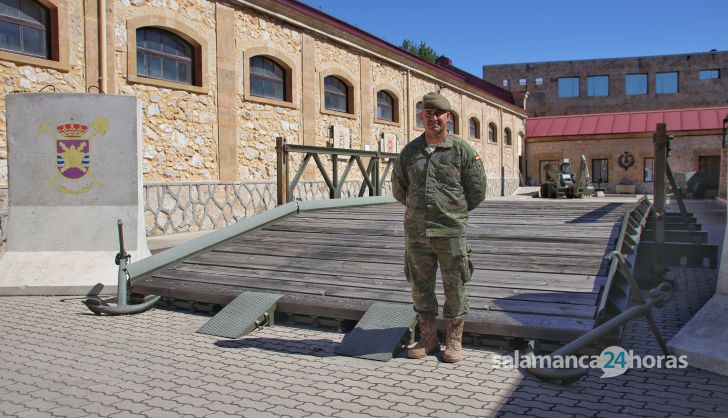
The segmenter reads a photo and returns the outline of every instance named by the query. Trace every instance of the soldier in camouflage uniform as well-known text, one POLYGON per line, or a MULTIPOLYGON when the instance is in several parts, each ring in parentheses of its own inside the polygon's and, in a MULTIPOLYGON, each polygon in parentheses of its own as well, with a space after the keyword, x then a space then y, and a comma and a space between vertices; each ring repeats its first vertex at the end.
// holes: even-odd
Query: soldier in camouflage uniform
POLYGON ((441 351, 437 336, 436 319, 438 315, 438 303, 435 293, 436 270, 439 264, 441 270, 445 297, 443 316, 448 322, 444 362, 456 362, 460 360, 465 315, 469 312, 465 284, 471 278, 473 267, 465 237, 469 211, 477 207, 485 198, 486 182, 483 165, 479 155, 463 140, 449 133, 446 126, 451 117, 449 100, 437 93, 428 93, 423 98, 423 110, 419 116, 425 126, 425 133, 407 144, 401 152, 392 174, 393 197, 406 206, 404 222, 406 244, 405 257, 405 276, 411 284, 414 307, 419 317, 421 332, 419 342, 408 351, 408 358, 421 358, 441 351))

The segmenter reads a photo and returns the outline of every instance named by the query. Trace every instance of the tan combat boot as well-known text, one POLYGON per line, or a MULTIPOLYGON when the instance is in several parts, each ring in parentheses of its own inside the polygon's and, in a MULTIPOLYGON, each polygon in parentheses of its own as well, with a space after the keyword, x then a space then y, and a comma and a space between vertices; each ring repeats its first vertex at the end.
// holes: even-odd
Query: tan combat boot
POLYGON ((418 343, 413 347, 408 350, 408 358, 413 359, 420 359, 432 354, 440 352, 440 344, 437 335, 436 319, 420 320, 420 337, 418 343))
POLYGON ((447 363, 457 363, 461 358, 462 342, 462 338, 464 327, 464 320, 460 319, 461 320, 453 320, 448 323, 446 342, 446 349, 443 354, 442 360, 447 363))

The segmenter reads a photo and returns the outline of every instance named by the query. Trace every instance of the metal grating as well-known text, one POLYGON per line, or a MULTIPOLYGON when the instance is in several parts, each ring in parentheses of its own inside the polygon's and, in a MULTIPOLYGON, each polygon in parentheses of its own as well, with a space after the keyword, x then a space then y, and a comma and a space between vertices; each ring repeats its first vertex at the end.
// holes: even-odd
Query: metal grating
POLYGON ((406 334, 414 328, 416 321, 416 314, 411 305, 375 302, 366 312, 354 329, 346 335, 336 351, 337 354, 380 361, 389 361, 401 347, 406 334))
POLYGON ((200 333, 229 338, 239 338, 248 334, 266 322, 266 317, 268 317, 269 326, 273 321, 273 314, 277 301, 283 296, 278 294, 251 292, 243 292, 201 327, 196 331, 200 333))

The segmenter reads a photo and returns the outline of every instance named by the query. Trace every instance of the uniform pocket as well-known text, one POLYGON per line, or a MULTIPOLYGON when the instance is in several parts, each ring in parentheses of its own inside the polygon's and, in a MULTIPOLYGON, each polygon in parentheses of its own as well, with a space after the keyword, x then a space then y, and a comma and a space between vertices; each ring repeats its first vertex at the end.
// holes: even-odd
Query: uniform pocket
POLYGON ((404 266, 404 274, 407 281, 408 282, 412 284, 413 280, 411 276, 410 260, 407 249, 406 251, 405 249, 404 266))
POLYGON ((465 283, 469 282, 472 277, 474 266, 471 257, 472 250, 470 248, 467 244, 465 236, 452 241, 452 254, 460 257, 457 264, 461 279, 465 283))

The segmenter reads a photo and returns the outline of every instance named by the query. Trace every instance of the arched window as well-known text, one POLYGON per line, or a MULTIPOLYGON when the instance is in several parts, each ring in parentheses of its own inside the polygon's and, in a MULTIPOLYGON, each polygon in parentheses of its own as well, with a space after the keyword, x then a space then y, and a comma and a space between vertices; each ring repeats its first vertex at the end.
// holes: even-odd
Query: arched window
POLYGON ((280 100, 287 100, 286 95, 286 72, 284 68, 271 59, 261 56, 255 56, 250 59, 250 95, 280 100))
POLYGON ((392 95, 383 90, 377 92, 377 111, 376 118, 382 120, 389 121, 393 122, 396 121, 395 116, 395 101, 392 95))
POLYGON ((449 133, 455 135, 459 134, 458 127, 459 127, 458 120, 459 120, 457 114, 453 111, 452 110, 448 113, 450 113, 450 119, 447 126, 449 133))
POLYGON ((178 36, 162 29, 151 27, 138 28, 136 33, 137 57, 137 76, 165 80, 187 84, 193 84, 193 49, 190 44, 178 36))
POLYGON ((488 142, 493 143, 497 143, 497 129, 495 125, 496 124, 490 123, 488 126, 488 142))
POLYGON ((349 90, 347 85, 340 79, 334 76, 328 76, 324 79, 325 95, 325 109, 349 113, 349 90))
POLYGON ((505 145, 510 146, 512 145, 512 137, 511 132, 509 128, 505 128, 504 133, 504 143, 505 145))
POLYGON ((415 109, 415 113, 416 127, 419 128, 424 128, 424 122, 420 119, 420 115, 423 110, 423 105, 422 101, 420 101, 416 103, 415 109))
POLYGON ((480 125, 478 119, 474 117, 473 117, 469 119, 469 130, 470 138, 477 139, 481 138, 480 137, 480 125))
POLYGON ((0 5, 0 49, 45 58, 50 58, 50 11, 36 0, 1 0, 0 5))

